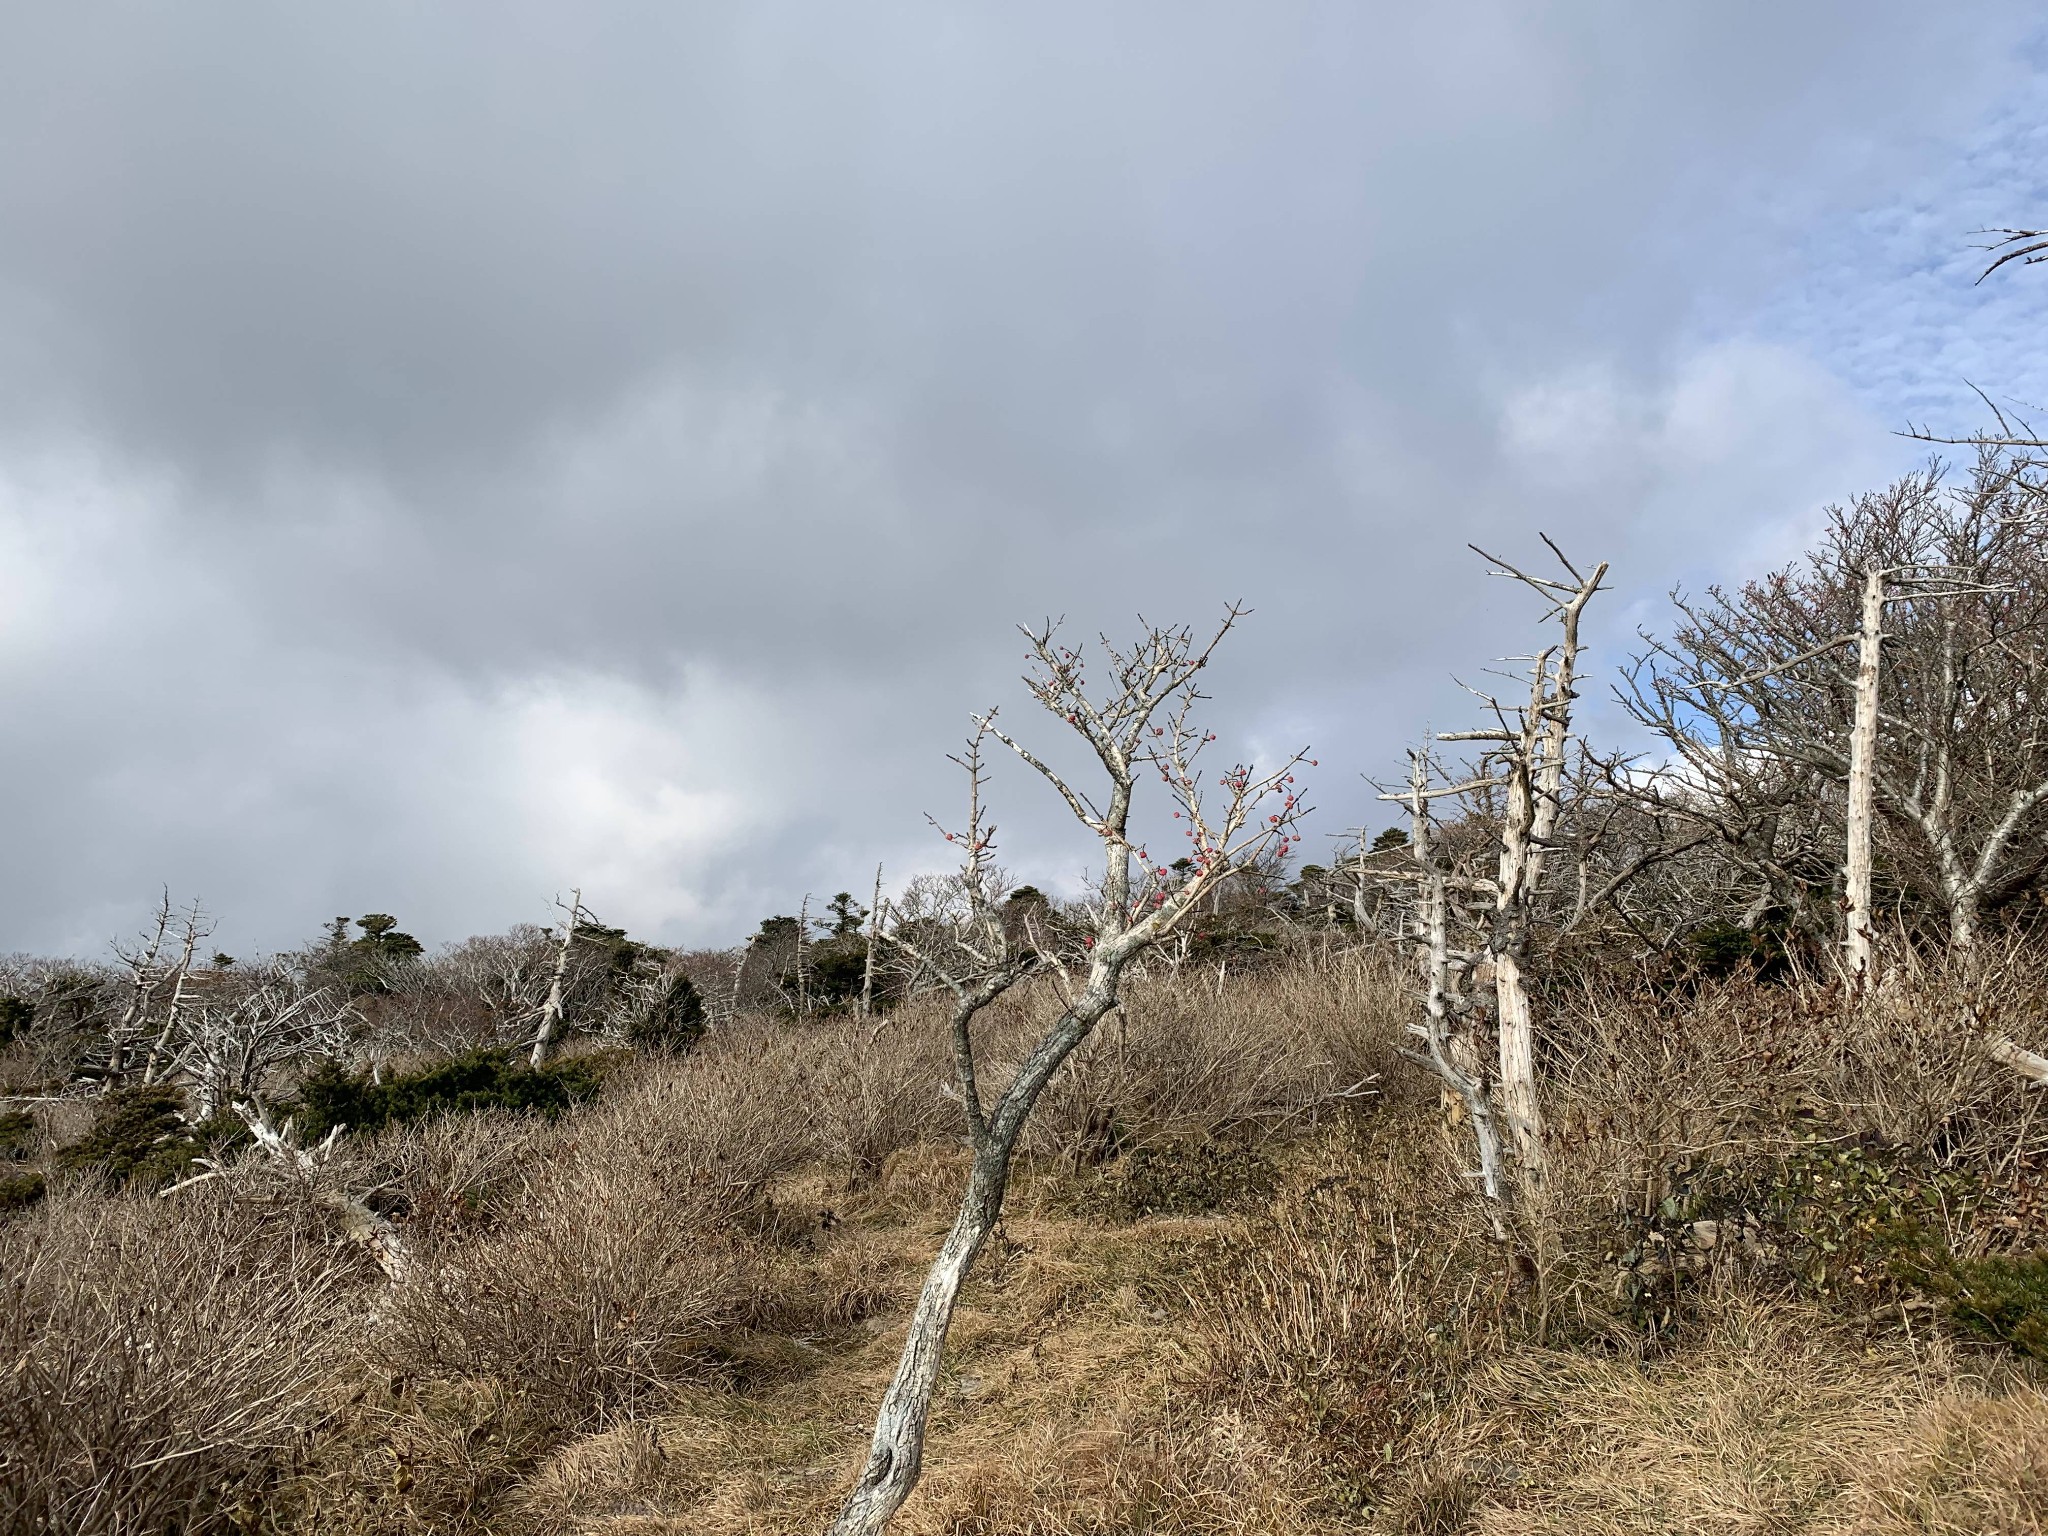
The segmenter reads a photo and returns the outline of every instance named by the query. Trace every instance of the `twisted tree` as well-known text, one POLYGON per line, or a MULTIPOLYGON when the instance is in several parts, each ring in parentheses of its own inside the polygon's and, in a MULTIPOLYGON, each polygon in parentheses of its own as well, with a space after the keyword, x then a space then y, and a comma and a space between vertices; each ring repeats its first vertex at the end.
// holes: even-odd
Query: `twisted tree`
POLYGON ((917 1301, 895 1376, 884 1396, 861 1474, 831 1528, 833 1536, 870 1536, 883 1530, 918 1481, 931 1400, 951 1317, 969 1268, 1000 1216, 1015 1150, 1040 1095, 1065 1060, 1118 1004, 1120 982, 1134 958, 1172 932, 1213 890, 1267 851, 1295 841, 1301 805, 1293 786, 1301 753, 1264 772, 1240 763, 1219 775, 1211 795, 1196 762, 1215 736, 1194 723, 1198 675, 1243 613, 1234 606, 1205 643, 1187 629, 1148 628, 1128 650, 1102 643, 1107 684, 1091 692, 1082 653, 1056 643, 1054 624, 1024 631, 1030 645, 1027 689, 1038 704, 1081 739, 1101 779, 1092 791, 998 727, 993 711, 979 717, 961 764, 970 782, 966 824, 940 832, 963 853, 952 901, 921 906, 915 922, 899 919, 891 934, 951 993, 956 1082, 973 1156, 967 1189, 917 1301), (1010 921, 998 910, 992 826, 985 815, 982 747, 993 739, 1041 775, 1098 845, 1099 877, 1076 955, 1060 953, 1031 922, 1010 921), (1060 1007, 993 1097, 985 1092, 975 1033, 976 1018, 993 1002, 1041 970, 1054 976, 1060 1007), (1185 873, 1153 858, 1130 824, 1139 783, 1156 774, 1187 843, 1185 873))

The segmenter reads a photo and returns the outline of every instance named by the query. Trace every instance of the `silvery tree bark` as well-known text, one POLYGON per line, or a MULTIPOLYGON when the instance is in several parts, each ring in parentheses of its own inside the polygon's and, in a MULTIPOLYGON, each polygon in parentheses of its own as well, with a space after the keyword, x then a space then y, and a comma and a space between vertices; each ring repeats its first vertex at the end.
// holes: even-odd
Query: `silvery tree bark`
POLYGON ((1298 841, 1297 822, 1305 810, 1292 786, 1302 753, 1262 774, 1241 763, 1218 776, 1222 811, 1208 810, 1196 758, 1215 736, 1192 724, 1197 675, 1243 612, 1234 607, 1205 645, 1189 631, 1152 628, 1128 651, 1103 643, 1109 685, 1091 694, 1081 652, 1056 644, 1053 624, 1027 631, 1034 671, 1025 679, 1035 701, 1080 735, 1107 781, 1100 802, 982 715, 962 764, 970 778, 970 812, 965 832, 940 831, 965 849, 954 924, 934 925, 927 914, 901 906, 891 938, 952 993, 957 1084, 973 1154, 967 1189, 920 1294, 894 1377, 882 1400, 861 1474, 831 1528, 832 1536, 873 1536, 884 1529, 919 1479, 932 1397, 953 1312, 972 1263, 998 1221, 1019 1141, 1045 1085, 1118 1002, 1119 987, 1130 960, 1172 932, 1222 882, 1266 852, 1298 841), (993 903, 992 830, 983 820, 980 750, 984 738, 995 738, 1046 779, 1099 845, 1103 873, 1076 953, 1059 954, 1055 934, 1015 930, 993 903), (1027 977, 1048 967, 1061 971, 1065 1003, 990 1105, 982 1096, 974 1030, 977 1015, 1027 977), (1189 845, 1186 875, 1177 875, 1130 834, 1130 819, 1137 780, 1152 771, 1162 780, 1189 845), (1078 987, 1068 969, 1086 964, 1078 987))
POLYGON ((1872 850, 1885 572, 1874 564, 1865 574, 1860 613, 1852 724, 1849 739, 1845 826, 1844 887, 1845 906, 1843 947, 1845 970, 1852 982, 1872 982, 1872 850))
MULTIPOLYGON (((1496 719, 1489 729, 1437 733, 1437 741, 1486 743, 1478 774, 1463 783, 1431 789, 1429 752, 1414 754, 1414 774, 1408 791, 1381 796, 1409 801, 1424 923, 1419 933, 1430 968, 1443 966, 1427 936, 1427 925, 1444 919, 1450 888, 1431 851, 1429 804, 1439 798, 1499 793, 1493 879, 1467 875, 1460 884, 1490 898, 1491 911, 1476 945, 1492 976, 1497 1034, 1496 1107, 1513 1141, 1516 1165, 1525 1193, 1539 1193, 1547 1174, 1548 1156, 1536 1076, 1536 1031, 1526 972, 1536 904, 1561 814, 1564 772, 1581 646, 1580 618, 1610 568, 1603 562, 1585 576, 1545 537, 1569 580, 1531 576, 1480 550, 1497 574, 1521 582, 1545 598, 1560 626, 1560 640, 1533 658, 1528 705, 1512 711, 1488 695, 1479 695, 1496 719)), ((1452 1052, 1452 1087, 1466 1098, 1479 1076, 1452 1052)), ((1474 1113, 1474 1130, 1484 1143, 1495 1132, 1474 1113)))
POLYGON ((572 891, 572 898, 559 944, 549 990, 542 1009, 530 1056, 530 1065, 537 1069, 545 1064, 552 1052, 562 1023, 565 1005, 566 981, 572 947, 582 912, 579 888, 572 891))

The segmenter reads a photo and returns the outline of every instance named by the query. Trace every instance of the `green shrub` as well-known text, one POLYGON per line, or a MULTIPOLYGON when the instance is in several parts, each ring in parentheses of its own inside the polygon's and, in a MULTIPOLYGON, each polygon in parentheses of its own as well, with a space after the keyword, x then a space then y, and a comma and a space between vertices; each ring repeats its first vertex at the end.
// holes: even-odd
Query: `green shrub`
POLYGON ((82 1140, 57 1152, 55 1162, 61 1168, 98 1172, 116 1184, 153 1188, 187 1177, 195 1160, 213 1150, 247 1141, 248 1132, 238 1119, 222 1115, 193 1125, 184 1120, 182 1094, 173 1086, 154 1084, 117 1089, 100 1099, 92 1129, 82 1140))
POLYGON ((600 1054, 566 1058, 535 1069, 515 1060, 512 1050, 500 1048, 479 1050, 374 1082, 368 1073, 353 1073, 330 1060, 306 1078, 291 1109, 305 1138, 318 1139, 338 1125, 361 1133, 447 1114, 499 1108, 555 1114, 595 1094, 603 1076, 616 1058, 600 1054))
POLYGON ((1744 973, 1763 981, 1777 981, 1789 975, 1791 963, 1781 934, 1768 927, 1750 929, 1722 918, 1691 931, 1683 941, 1700 976, 1710 979, 1724 979, 1744 973))
POLYGON ((1984 1338, 2010 1346, 2038 1360, 2048 1361, 2048 1252, 1967 1259, 1958 1256, 1922 1232, 1901 1234, 1901 1255, 1893 1267, 1899 1279, 1941 1300, 1948 1315, 1961 1327, 1984 1338))
POLYGON ((679 1054, 694 1045, 707 1028, 706 1012, 698 991, 687 974, 677 973, 653 1003, 630 1020, 625 1030, 625 1038, 635 1049, 658 1054, 679 1054))
POLYGON ((45 1179, 37 1170, 0 1170, 0 1217, 33 1206, 45 1194, 45 1179))
POLYGON ((8 1111, 0 1114, 0 1160, 17 1161, 26 1159, 34 1155, 40 1139, 36 1122, 33 1116, 25 1111, 8 1111))

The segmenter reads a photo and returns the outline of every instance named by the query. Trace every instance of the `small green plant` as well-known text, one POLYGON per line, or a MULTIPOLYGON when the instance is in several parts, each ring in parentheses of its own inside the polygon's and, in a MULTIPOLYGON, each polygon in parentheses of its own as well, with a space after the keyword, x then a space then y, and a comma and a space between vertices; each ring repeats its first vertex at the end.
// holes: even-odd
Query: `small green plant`
POLYGON ((34 1022, 36 1010, 33 1001, 16 996, 0 996, 0 1048, 27 1035, 34 1022))
POLYGON ((0 1216, 28 1208, 41 1199, 45 1192, 45 1177, 37 1170, 0 1169, 0 1216))
POLYGON ((35 1119, 29 1112, 16 1110, 0 1113, 0 1160, 15 1161, 27 1159, 33 1155, 39 1142, 39 1133, 35 1119))
POLYGON ((1789 1257, 1795 1277, 1815 1294, 1889 1294, 1901 1278, 1900 1255, 1905 1249, 1933 1241, 1927 1234, 1970 1219, 1986 1197, 1982 1177, 1967 1170, 1945 1169, 1905 1149, 1872 1143, 1842 1143, 1815 1137, 1802 1142, 1780 1161, 1762 1205, 1789 1238, 1789 1257))
POLYGON ((1699 975, 1715 980, 1746 974, 1762 981, 1776 981, 1789 974, 1790 962, 1781 934, 1769 928, 1747 928, 1729 920, 1717 920, 1694 930, 1684 941, 1699 975))
POLYGON ((2037 1360, 2048 1361, 2048 1252, 1963 1258, 1919 1231, 1900 1234, 1900 1254, 1892 1266, 1899 1279, 1939 1299, 1952 1320, 1966 1331, 2013 1348, 2037 1360))

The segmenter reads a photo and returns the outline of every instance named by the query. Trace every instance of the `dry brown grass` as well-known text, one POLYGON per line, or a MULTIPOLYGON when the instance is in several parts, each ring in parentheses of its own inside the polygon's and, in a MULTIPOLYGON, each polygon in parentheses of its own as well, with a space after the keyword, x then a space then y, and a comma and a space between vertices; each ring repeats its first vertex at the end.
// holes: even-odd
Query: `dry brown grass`
POLYGON ((2044 1506, 2025 1473, 2048 1431, 2048 1404, 2037 1391, 1989 1376, 1943 1350, 1862 1336, 1817 1311, 1737 1301, 1724 1307, 1694 1341, 1666 1357, 1638 1362, 1526 1347, 1497 1356, 1475 1375, 1455 1413, 1444 1416, 1410 1485, 1457 1483, 1468 1506, 1458 1529, 1485 1536, 1787 1533, 2037 1531, 2044 1506), (2012 1438, 1994 1456, 1959 1454, 1958 1427, 1995 1425, 2012 1438), (1941 1520, 1996 1518, 2001 1508, 2008 1523, 1965 1526, 1941 1520))
MULTIPOLYGON (((1109 1533, 1787 1532, 2039 1533, 2048 1402, 2017 1368, 1942 1341, 1936 1320, 1796 1302, 1782 1276, 1716 1274, 1676 1326, 1651 1334, 1616 1300, 1602 1233, 1712 1168, 1738 1172, 1813 1130, 1921 1143, 1958 1168, 2010 1169, 2043 1151, 2039 1105, 1975 1052, 1968 1015, 2018 1006, 2011 985, 1915 975, 1849 1014, 1821 992, 1731 986, 1658 1001, 1602 993, 1551 1016, 1558 1218, 1574 1240, 1544 1283, 1481 1220, 1459 1171, 1468 1153, 1425 1076, 1393 1056, 1409 1011, 1403 979, 1379 959, 1325 955, 1241 977, 1147 977, 1047 1094, 1003 1226, 968 1285, 951 1343, 921 1486, 897 1524, 905 1536, 1105 1536, 1109 1533), (1190 1216, 1100 1219, 1090 1195, 1144 1160, 1219 1138, 1257 1149, 1273 1193, 1190 1216), (1336 1095, 1377 1073, 1380 1097, 1336 1095)), ((211 1186, 150 1203, 71 1186, 7 1230, 0 1362, 37 1384, 0 1409, 9 1529, 220 1532, 247 1516, 277 1535, 800 1533, 820 1529, 849 1476, 901 1340, 902 1318, 966 1173, 939 1006, 926 1000, 879 1022, 741 1020, 686 1057, 622 1070, 597 1101, 551 1123, 495 1113, 388 1132, 345 1149, 347 1177, 402 1224, 421 1276, 394 1294, 310 1212, 238 1203, 211 1186)), ((992 1078, 1058 1002, 1050 986, 1014 996, 985 1026, 992 1078)))

